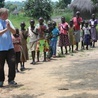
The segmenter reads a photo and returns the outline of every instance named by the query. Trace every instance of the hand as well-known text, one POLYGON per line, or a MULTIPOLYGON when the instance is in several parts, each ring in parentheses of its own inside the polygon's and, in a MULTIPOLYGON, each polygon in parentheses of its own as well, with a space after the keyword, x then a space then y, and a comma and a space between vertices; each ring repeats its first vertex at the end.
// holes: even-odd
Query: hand
POLYGON ((9 21, 6 21, 7 29, 11 30, 10 29, 11 27, 9 21))

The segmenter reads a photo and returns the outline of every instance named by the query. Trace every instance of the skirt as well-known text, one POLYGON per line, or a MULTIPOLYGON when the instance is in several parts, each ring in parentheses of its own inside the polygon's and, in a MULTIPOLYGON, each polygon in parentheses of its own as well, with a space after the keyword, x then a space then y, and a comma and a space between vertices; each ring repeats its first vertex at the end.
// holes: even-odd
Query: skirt
POLYGON ((62 34, 60 34, 59 39, 59 45, 60 47, 65 46, 70 46, 70 44, 69 40, 68 35, 62 34))

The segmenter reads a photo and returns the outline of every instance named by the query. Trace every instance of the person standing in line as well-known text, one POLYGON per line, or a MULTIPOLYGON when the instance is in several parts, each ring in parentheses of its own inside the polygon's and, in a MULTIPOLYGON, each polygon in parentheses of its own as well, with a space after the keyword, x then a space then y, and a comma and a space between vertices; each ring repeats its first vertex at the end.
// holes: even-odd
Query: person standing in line
POLYGON ((16 57, 16 72, 19 72, 18 67, 18 63, 22 63, 20 61, 21 47, 20 49, 21 42, 20 33, 19 35, 19 30, 20 29, 16 28, 16 34, 14 34, 12 35, 12 39, 14 47, 14 49, 16 57))
POLYGON ((4 70, 5 60, 7 61, 8 67, 9 68, 8 71, 8 84, 12 86, 16 86, 17 84, 14 80, 16 75, 15 68, 15 53, 13 44, 11 36, 11 33, 15 34, 16 32, 14 27, 11 22, 8 18, 8 9, 4 8, 0 8, 0 87, 3 87, 3 85, 5 78, 4 70))
POLYGON ((54 21, 53 20, 53 25, 52 36, 51 40, 50 45, 52 48, 52 57, 54 57, 55 59, 56 55, 57 43, 58 38, 59 34, 59 30, 56 26, 56 22, 54 21))
POLYGON ((91 35, 90 36, 91 32, 91 27, 90 29, 89 24, 87 20, 85 23, 85 26, 83 26, 84 38, 84 43, 86 46, 86 50, 88 50, 88 45, 90 45, 90 41, 91 35))
POLYGON ((70 45, 71 51, 74 52, 74 48, 75 42, 74 29, 73 22, 74 21, 70 20, 69 25, 69 29, 68 33, 70 45))
POLYGON ((58 28, 59 28, 60 33, 59 40, 59 45, 61 48, 61 53, 63 56, 63 45, 65 48, 65 52, 66 50, 65 54, 67 54, 68 53, 67 48, 68 45, 70 47, 68 36, 68 31, 69 27, 68 29, 68 24, 65 20, 65 17, 61 17, 61 23, 60 23, 58 28))
POLYGON ((43 62, 46 62, 46 53, 49 49, 48 43, 46 38, 46 34, 47 26, 44 22, 44 20, 41 16, 39 19, 39 23, 36 25, 35 29, 38 34, 38 38, 39 40, 37 42, 37 60, 39 63, 39 55, 42 51, 44 54, 44 58, 43 62))
POLYGON ((82 21, 82 17, 80 17, 80 12, 78 10, 76 13, 76 16, 72 18, 74 26, 74 31, 76 43, 76 49, 74 50, 78 51, 78 47, 80 40, 80 25, 82 21))
POLYGON ((91 37, 92 43, 91 44, 94 49, 95 46, 95 42, 97 42, 97 32, 96 28, 97 24, 97 20, 95 18, 95 14, 92 14, 92 19, 90 19, 90 23, 91 31, 91 37))
POLYGON ((35 31, 35 21, 34 20, 30 20, 30 26, 28 28, 28 32, 30 40, 30 46, 32 59, 31 65, 32 63, 33 65, 37 63, 35 61, 36 49, 37 41, 36 40, 38 35, 35 31))
POLYGON ((21 47, 22 45, 21 49, 22 53, 21 51, 21 70, 20 68, 21 71, 25 70, 25 62, 29 59, 28 54, 27 42, 28 34, 27 30, 25 28, 26 24, 25 26, 25 22, 21 22, 20 26, 21 28, 19 32, 20 32, 21 42, 21 47))

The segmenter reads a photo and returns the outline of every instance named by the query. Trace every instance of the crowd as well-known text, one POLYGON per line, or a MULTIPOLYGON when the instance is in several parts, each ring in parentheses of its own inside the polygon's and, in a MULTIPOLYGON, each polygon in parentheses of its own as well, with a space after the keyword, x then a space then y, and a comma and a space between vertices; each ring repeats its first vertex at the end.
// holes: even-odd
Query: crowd
POLYGON ((30 25, 27 29, 26 27, 26 23, 25 22, 21 22, 20 25, 20 29, 14 27, 11 22, 8 18, 8 10, 5 8, 1 8, 0 11, 0 87, 2 87, 5 79, 4 69, 5 61, 6 59, 9 68, 8 79, 8 84, 14 86, 18 84, 14 81, 14 79, 17 71, 18 73, 19 71, 18 65, 20 62, 21 67, 20 68, 21 72, 25 70, 25 62, 29 59, 28 52, 28 48, 31 52, 32 62, 30 63, 34 65, 39 62, 40 62, 40 55, 42 52, 43 56, 43 62, 50 61, 53 56, 54 59, 57 55, 57 44, 58 42, 58 47, 60 47, 61 53, 63 56, 64 54, 66 55, 70 51, 73 53, 79 50, 79 43, 81 43, 81 49, 86 49, 87 51, 90 47, 94 48, 95 46, 95 42, 97 42, 97 32, 96 27, 98 23, 95 17, 95 14, 92 14, 92 16, 90 20, 83 20, 81 16, 80 18, 80 12, 78 11, 76 12, 76 16, 71 19, 70 19, 69 23, 67 22, 65 17, 61 17, 61 23, 57 24, 57 22, 55 21, 48 21, 47 25, 42 17, 40 17, 37 24, 34 23, 36 22, 32 19, 29 21, 30 25), (27 44, 29 44, 29 47, 27 47, 27 44), (29 42, 26 40, 29 39, 29 42), (69 47, 69 51, 68 50, 69 47))

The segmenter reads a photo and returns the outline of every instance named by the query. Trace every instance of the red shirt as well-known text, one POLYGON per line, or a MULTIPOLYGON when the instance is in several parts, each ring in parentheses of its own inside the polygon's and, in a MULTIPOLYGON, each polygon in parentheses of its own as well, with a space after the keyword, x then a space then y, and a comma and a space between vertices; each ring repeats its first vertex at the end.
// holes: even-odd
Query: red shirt
POLYGON ((77 20, 77 17, 74 17, 72 18, 75 30, 80 30, 80 24, 79 24, 82 20, 82 18, 80 16, 77 20))

